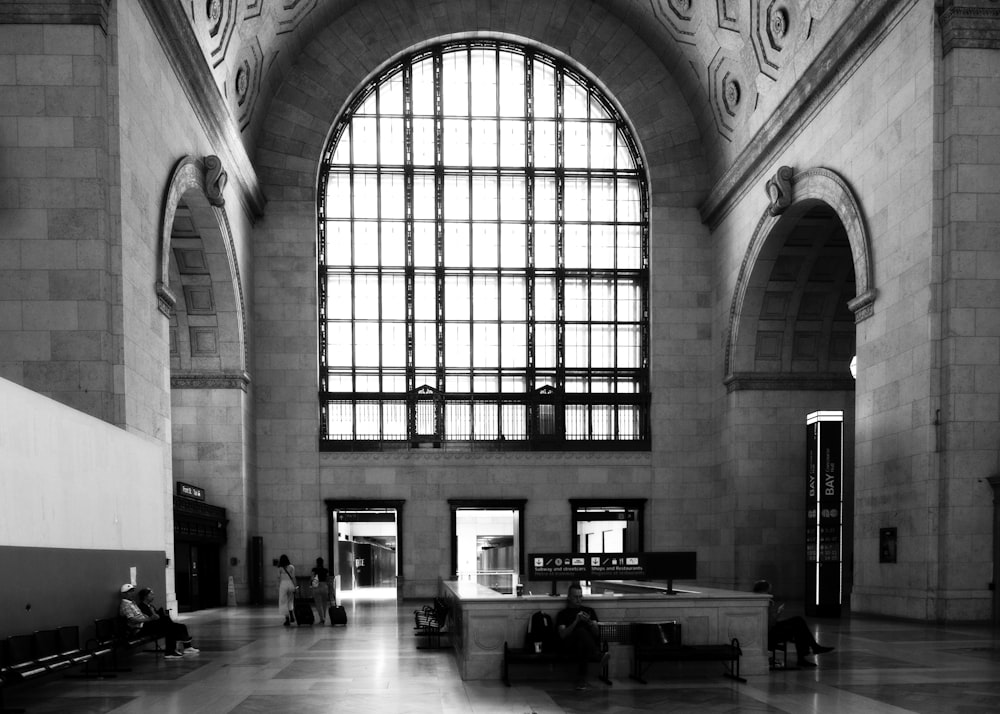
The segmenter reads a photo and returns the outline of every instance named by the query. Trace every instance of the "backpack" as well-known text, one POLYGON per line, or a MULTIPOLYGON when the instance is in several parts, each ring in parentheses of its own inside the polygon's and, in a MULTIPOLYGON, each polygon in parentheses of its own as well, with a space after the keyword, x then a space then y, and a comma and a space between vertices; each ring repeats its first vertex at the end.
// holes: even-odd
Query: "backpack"
POLYGON ((526 650, 533 651, 535 642, 542 642, 542 652, 554 652, 558 641, 558 636, 551 616, 538 610, 530 617, 527 628, 524 646, 526 650))

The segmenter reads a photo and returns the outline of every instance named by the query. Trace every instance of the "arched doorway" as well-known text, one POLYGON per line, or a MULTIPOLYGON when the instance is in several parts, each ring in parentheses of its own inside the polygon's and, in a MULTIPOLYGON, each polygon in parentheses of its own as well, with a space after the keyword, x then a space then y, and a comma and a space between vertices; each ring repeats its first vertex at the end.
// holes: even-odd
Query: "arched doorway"
POLYGON ((874 298, 868 237, 858 207, 846 185, 832 172, 818 168, 797 174, 785 168, 768 184, 773 201, 762 217, 745 256, 733 297, 726 353, 726 372, 732 452, 727 462, 731 475, 735 541, 735 581, 746 584, 762 577, 773 581, 782 599, 806 599, 807 542, 806 503, 808 476, 806 416, 821 410, 843 412, 843 538, 835 556, 843 567, 843 593, 851 591, 855 386, 850 366, 857 351, 856 323, 871 314, 874 298), (753 453, 739 451, 753 444, 753 453))
POLYGON ((222 196, 226 178, 216 157, 185 157, 176 165, 166 193, 160 251, 161 271, 157 286, 160 308, 169 321, 173 481, 175 485, 174 570, 178 610, 194 610, 226 603, 230 576, 238 600, 246 601, 247 585, 245 558, 250 500, 247 483, 248 457, 249 376, 247 372, 245 311, 238 264, 222 196))

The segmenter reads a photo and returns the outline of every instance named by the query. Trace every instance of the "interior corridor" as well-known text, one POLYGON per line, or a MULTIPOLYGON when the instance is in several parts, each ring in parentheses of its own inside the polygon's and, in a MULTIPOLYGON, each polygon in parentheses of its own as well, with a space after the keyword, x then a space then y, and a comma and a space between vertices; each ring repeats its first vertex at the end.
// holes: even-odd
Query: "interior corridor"
POLYGON ((104 680, 48 679, 37 685, 9 690, 5 704, 39 714, 66 712, 77 714, 105 712, 148 714, 350 713, 551 714, 566 712, 685 712, 714 713, 755 712, 866 714, 968 714, 1000 711, 1000 648, 994 631, 985 627, 931 625, 869 618, 812 621, 820 642, 836 646, 833 653, 820 656, 818 669, 776 672, 750 677, 745 685, 712 675, 659 664, 650 670, 648 686, 631 681, 626 672, 612 671, 613 684, 610 688, 595 680, 591 691, 574 691, 571 673, 554 672, 545 679, 526 679, 524 668, 512 670, 513 687, 505 687, 498 676, 491 681, 461 682, 451 650, 421 650, 413 633, 413 610, 423 602, 347 601, 348 627, 283 627, 274 606, 223 608, 182 615, 201 653, 167 661, 152 652, 135 652, 130 659, 132 670, 104 680))

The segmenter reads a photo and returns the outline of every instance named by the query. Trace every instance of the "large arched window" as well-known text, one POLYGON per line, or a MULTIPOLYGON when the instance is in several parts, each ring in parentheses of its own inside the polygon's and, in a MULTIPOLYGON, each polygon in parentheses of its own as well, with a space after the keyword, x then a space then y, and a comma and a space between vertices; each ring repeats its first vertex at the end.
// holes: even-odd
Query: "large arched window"
POLYGON ((321 448, 332 450, 440 447, 531 449, 649 448, 648 206, 645 171, 626 124, 595 85, 562 62, 533 49, 504 42, 473 41, 444 44, 407 56, 361 90, 336 126, 323 159, 318 195, 320 304, 321 448))

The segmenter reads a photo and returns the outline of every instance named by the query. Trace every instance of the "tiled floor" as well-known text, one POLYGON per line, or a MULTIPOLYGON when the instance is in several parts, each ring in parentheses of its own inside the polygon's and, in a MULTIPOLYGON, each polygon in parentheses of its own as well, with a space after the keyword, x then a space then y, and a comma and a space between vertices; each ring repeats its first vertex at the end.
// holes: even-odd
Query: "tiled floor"
POLYGON ((610 712, 617 714, 660 712, 705 713, 761 712, 871 714, 967 714, 1000 712, 1000 642, 992 628, 961 626, 944 627, 866 618, 814 621, 820 642, 837 646, 833 653, 819 657, 818 669, 780 672, 749 677, 746 685, 669 666, 650 672, 650 684, 642 685, 620 676, 610 688, 595 681, 593 690, 578 693, 562 675, 506 686, 499 681, 461 682, 450 650, 418 650, 412 631, 412 611, 420 602, 346 602, 351 623, 345 628, 320 627, 284 628, 273 607, 220 609, 184 615, 202 653, 170 662, 142 651, 131 657, 132 671, 107 680, 51 679, 38 686, 16 688, 7 692, 7 707, 24 707, 38 714, 57 712, 87 713, 270 714, 357 713, 546 714, 561 712, 610 712))

